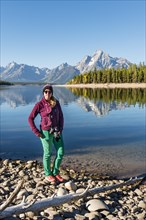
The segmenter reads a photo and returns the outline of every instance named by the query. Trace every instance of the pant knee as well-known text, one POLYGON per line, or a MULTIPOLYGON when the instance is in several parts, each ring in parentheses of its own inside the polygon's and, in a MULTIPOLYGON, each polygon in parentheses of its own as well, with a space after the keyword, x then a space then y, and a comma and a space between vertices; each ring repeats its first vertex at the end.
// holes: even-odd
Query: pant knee
POLYGON ((44 158, 47 159, 51 158, 51 154, 49 152, 45 153, 47 152, 44 152, 44 158))
POLYGON ((57 153, 57 158, 62 159, 64 155, 64 151, 61 151, 57 153))

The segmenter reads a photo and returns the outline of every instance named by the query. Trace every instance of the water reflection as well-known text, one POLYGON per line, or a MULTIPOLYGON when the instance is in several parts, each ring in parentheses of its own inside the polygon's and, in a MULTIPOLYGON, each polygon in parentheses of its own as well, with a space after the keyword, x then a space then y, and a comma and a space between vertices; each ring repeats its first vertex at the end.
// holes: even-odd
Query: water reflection
POLYGON ((70 88, 70 92, 71 91, 76 95, 82 97, 88 98, 90 100, 97 101, 99 100, 108 103, 110 103, 114 101, 117 103, 126 103, 129 105, 134 105, 138 103, 140 104, 138 105, 142 105, 146 104, 146 89, 138 88, 126 88, 128 89, 123 88, 119 88, 111 89, 107 88, 100 89, 102 88, 93 88, 95 89, 89 88, 70 88))
MULTIPOLYGON (((1 87, 0 93, 1 97, 0 101, 0 105, 7 103, 11 108, 15 108, 19 106, 31 104, 38 102, 41 99, 42 95, 42 86, 32 85, 28 85, 30 86, 14 86, 4 87, 6 86, 1 87)), ((63 105, 67 105, 69 103, 73 101, 75 101, 75 95, 70 91, 64 88, 63 89, 59 88, 54 88, 54 94, 56 98, 60 100, 60 101, 63 105)))
POLYGON ((0 93, 1 97, 0 102, 1 105, 5 103, 10 107, 13 108, 15 108, 19 106, 23 106, 27 105, 31 103, 33 103, 40 100, 41 96, 40 92, 39 94, 38 86, 33 87, 31 86, 13 86, 5 87, 5 86, 1 88, 0 93))
MULTIPOLYGON (((62 105, 67 105, 72 102, 76 102, 79 106, 87 112, 93 111, 96 116, 100 116, 107 115, 110 111, 115 110, 119 110, 127 108, 132 105, 137 105, 138 103, 139 107, 144 107, 146 103, 146 89, 133 89, 129 88, 125 89, 118 88, 114 89, 102 89, 80 88, 72 88, 68 89, 66 88, 54 87, 54 93, 55 97, 59 99, 59 100, 62 105)), ((38 86, 31 85, 27 86, 13 86, 6 89, 1 89, 0 93, 1 93, 0 105, 7 103, 11 108, 15 108, 19 106, 24 106, 30 104, 36 103, 41 99, 42 95, 41 90, 42 92, 42 87, 38 86)), ((7 87, 2 87, 5 88, 7 87)))
POLYGON ((96 116, 106 115, 109 111, 114 110, 119 110, 124 109, 130 106, 130 105, 134 105, 139 104, 139 107, 144 107, 146 103, 146 89, 137 88, 137 89, 128 88, 126 89, 117 88, 113 89, 108 89, 102 88, 104 89, 96 88, 95 89, 89 88, 70 88, 70 92, 71 91, 78 97, 79 97, 77 101, 82 107, 85 111, 92 111, 94 112, 96 116))

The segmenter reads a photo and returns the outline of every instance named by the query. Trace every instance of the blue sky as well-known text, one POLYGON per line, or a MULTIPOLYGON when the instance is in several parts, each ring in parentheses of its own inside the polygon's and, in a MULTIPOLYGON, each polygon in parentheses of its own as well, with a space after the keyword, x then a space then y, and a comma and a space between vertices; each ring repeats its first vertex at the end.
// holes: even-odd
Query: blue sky
POLYGON ((40 0, 32 1, 24 0, 26 1, 1 0, 1 66, 5 66, 9 63, 13 61, 20 63, 42 67, 54 68, 61 64, 66 62, 71 65, 75 65, 86 55, 93 55, 97 49, 101 49, 113 57, 123 57, 134 63, 140 64, 138 63, 145 61, 145 2, 144 0, 126 1, 109 1, 111 0, 103 1, 86 1, 79 1, 75 0, 69 1, 46 1, 40 0))

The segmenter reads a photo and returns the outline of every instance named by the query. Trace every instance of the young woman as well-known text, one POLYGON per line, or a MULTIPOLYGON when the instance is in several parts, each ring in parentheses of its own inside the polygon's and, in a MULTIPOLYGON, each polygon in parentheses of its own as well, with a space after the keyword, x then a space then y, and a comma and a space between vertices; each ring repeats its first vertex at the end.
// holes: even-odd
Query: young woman
POLYGON ((53 89, 51 85, 48 84, 43 87, 43 95, 42 100, 35 104, 35 105, 32 111, 29 116, 28 121, 31 128, 35 135, 39 137, 42 143, 44 155, 43 153, 43 162, 44 170, 46 178, 49 182, 55 182, 56 180, 60 182, 63 182, 63 178, 59 175, 59 170, 62 160, 64 153, 64 146, 62 134, 63 129, 64 121, 62 110, 59 102, 53 95, 53 89), (52 169, 51 168, 51 161, 52 147, 54 144, 56 151, 56 156, 52 169), (37 128, 34 121, 35 118, 39 113, 41 117, 40 129, 37 128))

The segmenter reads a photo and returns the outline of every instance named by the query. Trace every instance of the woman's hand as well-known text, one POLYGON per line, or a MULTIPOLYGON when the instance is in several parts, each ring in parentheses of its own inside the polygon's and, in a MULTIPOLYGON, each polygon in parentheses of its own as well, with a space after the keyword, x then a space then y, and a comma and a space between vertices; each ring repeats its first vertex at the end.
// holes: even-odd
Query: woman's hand
POLYGON ((62 132, 58 131, 58 135, 61 135, 61 133, 62 132))
POLYGON ((40 132, 38 135, 39 138, 43 138, 43 136, 40 132))

